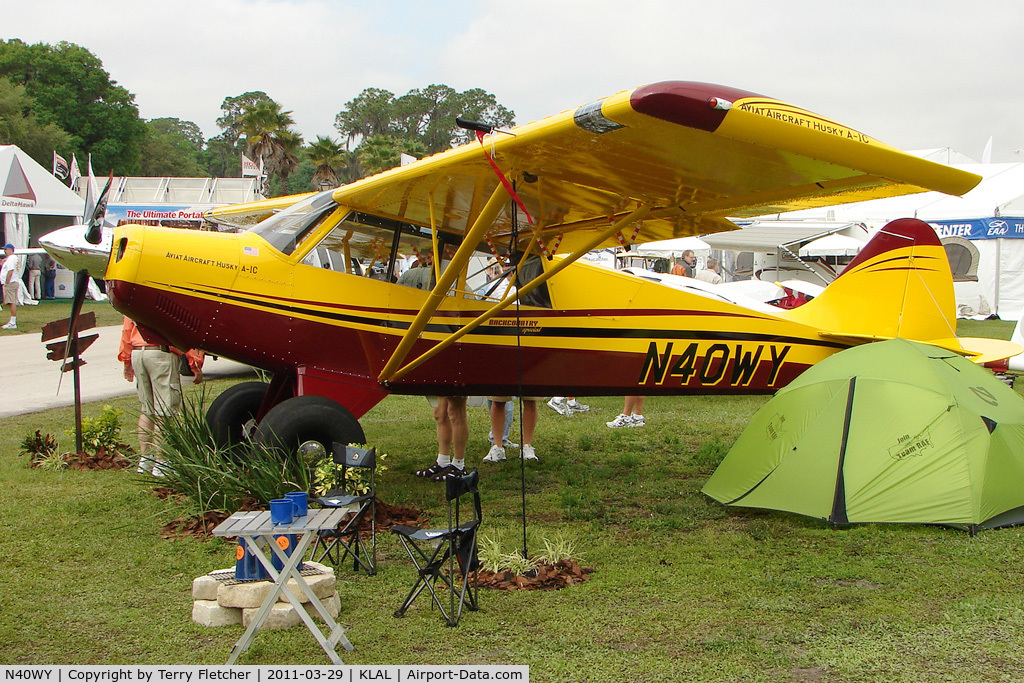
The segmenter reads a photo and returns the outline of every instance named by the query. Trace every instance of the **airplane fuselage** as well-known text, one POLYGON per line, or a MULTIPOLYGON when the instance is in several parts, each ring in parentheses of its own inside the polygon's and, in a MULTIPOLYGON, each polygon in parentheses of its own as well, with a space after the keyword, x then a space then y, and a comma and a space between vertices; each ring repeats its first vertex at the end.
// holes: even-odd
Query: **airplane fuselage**
MULTIPOLYGON (((467 395, 593 395, 774 392, 808 367, 846 345, 821 339, 810 326, 790 321, 785 311, 755 310, 584 263, 574 263, 546 283, 550 307, 518 305, 494 315, 449 347, 396 380, 381 384, 378 376, 429 294, 424 291, 350 272, 341 272, 307 263, 308 248, 286 255, 253 233, 210 233, 125 225, 118 229, 106 275, 112 303, 124 314, 161 332, 180 346, 198 348, 280 374, 294 374, 297 394, 315 393, 337 400, 358 416, 388 393, 467 395)), ((456 290, 444 299, 413 347, 410 357, 420 355, 490 307, 477 296, 456 290)))

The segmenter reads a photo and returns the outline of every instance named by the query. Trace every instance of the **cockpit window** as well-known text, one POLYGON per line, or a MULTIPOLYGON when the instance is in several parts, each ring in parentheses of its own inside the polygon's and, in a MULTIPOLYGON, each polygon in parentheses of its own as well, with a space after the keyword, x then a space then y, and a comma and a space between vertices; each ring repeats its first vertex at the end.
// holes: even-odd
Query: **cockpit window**
POLYGON ((268 218, 253 227, 251 231, 259 235, 284 254, 291 254, 307 235, 338 208, 332 197, 332 190, 311 196, 268 218))

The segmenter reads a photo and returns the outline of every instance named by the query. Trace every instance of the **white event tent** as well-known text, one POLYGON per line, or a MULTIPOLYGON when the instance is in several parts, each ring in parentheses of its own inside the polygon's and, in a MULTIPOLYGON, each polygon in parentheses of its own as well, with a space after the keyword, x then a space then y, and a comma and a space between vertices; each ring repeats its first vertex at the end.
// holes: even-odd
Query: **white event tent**
MULTIPOLYGON (((809 219, 842 222, 859 221, 875 231, 896 218, 915 217, 931 224, 941 238, 964 238, 978 250, 978 282, 960 282, 956 284, 958 306, 962 314, 997 314, 1000 318, 1018 320, 1024 308, 1024 163, 999 163, 995 164, 953 163, 955 167, 978 174, 983 178, 979 185, 962 197, 930 192, 777 215, 778 220, 809 219)), ((936 153, 919 153, 924 156, 935 159, 936 153)))
POLYGON ((84 202, 81 198, 18 147, 13 145, 0 145, 0 212, 3 216, 5 243, 10 242, 20 249, 30 247, 30 216, 33 225, 39 224, 39 234, 44 233, 55 227, 79 221, 84 209, 84 202))

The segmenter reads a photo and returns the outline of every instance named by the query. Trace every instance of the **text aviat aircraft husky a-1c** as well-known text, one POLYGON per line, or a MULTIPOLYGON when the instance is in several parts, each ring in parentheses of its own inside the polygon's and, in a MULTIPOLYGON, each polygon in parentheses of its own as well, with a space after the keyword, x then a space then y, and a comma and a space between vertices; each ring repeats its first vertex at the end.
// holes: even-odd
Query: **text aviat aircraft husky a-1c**
POLYGON ((826 356, 865 341, 901 337, 937 344, 981 361, 1012 355, 1020 349, 1006 343, 956 339, 953 285, 945 252, 930 227, 911 218, 891 223, 820 297, 795 310, 742 305, 577 261, 593 249, 732 229, 725 217, 747 217, 930 190, 963 195, 981 178, 905 154, 840 124, 774 99, 706 83, 664 82, 629 90, 508 132, 480 130, 477 141, 327 192, 216 209, 207 218, 245 230, 216 233, 127 225, 115 229, 109 252, 61 248, 68 240, 55 233, 45 241, 55 259, 105 278, 114 308, 184 347, 198 347, 272 372, 271 384, 244 383, 218 398, 207 415, 222 439, 240 439, 243 423, 260 422, 255 435, 325 443, 363 441, 358 418, 391 392, 430 395, 596 395, 773 392, 826 356), (426 291, 391 281, 395 260, 416 254, 433 269, 426 291), (497 255, 517 276, 488 285, 479 264, 497 255))

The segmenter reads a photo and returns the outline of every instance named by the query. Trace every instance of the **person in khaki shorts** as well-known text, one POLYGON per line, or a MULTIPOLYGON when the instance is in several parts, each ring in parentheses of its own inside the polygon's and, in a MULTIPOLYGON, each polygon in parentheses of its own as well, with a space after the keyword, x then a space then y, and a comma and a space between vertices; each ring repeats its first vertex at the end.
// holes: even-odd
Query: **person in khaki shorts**
POLYGON ((4 248, 5 255, 0 273, 0 280, 3 286, 3 304, 9 306, 11 316, 9 321, 1 329, 17 329, 17 309, 19 289, 18 274, 18 258, 14 253, 16 248, 9 242, 4 248))
MULTIPOLYGON (((140 451, 139 473, 164 476, 157 442, 159 417, 176 414, 180 411, 182 398, 180 379, 180 351, 169 345, 165 339, 148 330, 142 331, 131 319, 125 318, 123 326, 118 358, 124 365, 124 376, 126 380, 135 382, 141 406, 138 428, 140 451)), ((194 384, 203 382, 202 370, 204 355, 202 351, 190 350, 185 355, 194 374, 194 384)))
MULTIPOLYGON (((522 460, 538 460, 532 445, 532 441, 537 421, 537 402, 545 400, 541 397, 523 397, 521 414, 523 437, 521 456, 522 460)), ((501 434, 504 426, 505 412, 505 402, 516 400, 513 396, 486 396, 491 401, 490 414, 493 435, 501 434)), ((505 448, 494 443, 482 462, 496 463, 506 459, 505 448)))

